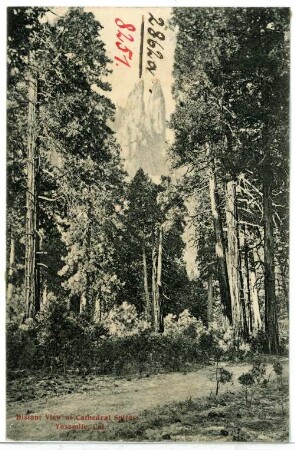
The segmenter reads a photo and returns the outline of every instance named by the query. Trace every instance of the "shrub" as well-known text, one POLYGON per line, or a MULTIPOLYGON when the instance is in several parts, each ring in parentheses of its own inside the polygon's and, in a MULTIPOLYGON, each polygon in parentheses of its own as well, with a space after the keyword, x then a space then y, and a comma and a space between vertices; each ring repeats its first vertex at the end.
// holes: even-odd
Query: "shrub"
POLYGON ((175 336, 184 335, 189 337, 193 339, 199 339, 201 335, 205 332, 206 328, 201 321, 190 314, 190 312, 186 309, 179 315, 178 320, 176 315, 168 314, 164 319, 164 335, 171 336, 175 336))
POLYGON ((278 361, 275 361, 273 364, 273 369, 277 377, 277 380, 280 386, 282 387, 283 383, 283 368, 282 364, 278 361))
POLYGON ((238 379, 238 380, 243 387, 244 387, 245 397, 246 407, 248 404, 248 389, 252 386, 254 385, 255 381, 254 377, 252 373, 248 372, 241 375, 238 379))
POLYGON ((262 382, 266 374, 266 364, 259 358, 253 361, 253 366, 251 370, 251 373, 255 381, 259 384, 262 382))
POLYGON ((224 384, 230 382, 232 378, 232 373, 221 367, 219 369, 217 365, 216 372, 216 397, 218 394, 219 390, 219 386, 220 384, 224 384))
POLYGON ((20 325, 13 323, 7 325, 6 334, 7 362, 7 366, 8 372, 15 370, 22 369, 27 370, 31 369, 35 367, 35 356, 37 348, 36 343, 36 333, 34 329, 30 323, 20 325))
POLYGON ((251 346, 252 351, 259 354, 266 353, 268 352, 268 348, 267 339, 264 331, 262 330, 258 330, 257 334, 251 338, 250 344, 251 346))
POLYGON ((122 304, 111 309, 104 321, 104 325, 108 331, 110 335, 121 337, 135 335, 144 331, 150 328, 150 324, 147 322, 139 318, 136 310, 135 306, 127 303, 128 302, 123 302, 122 304))
POLYGON ((42 368, 50 367, 51 370, 60 370, 61 368, 65 371, 68 367, 73 367, 77 368, 82 367, 88 369, 93 365, 95 351, 95 347, 100 339, 106 332, 105 328, 101 324, 97 324, 88 321, 86 316, 82 315, 77 317, 70 317, 67 302, 53 298, 45 306, 44 308, 36 317, 35 329, 37 334, 38 350, 38 359, 42 368))

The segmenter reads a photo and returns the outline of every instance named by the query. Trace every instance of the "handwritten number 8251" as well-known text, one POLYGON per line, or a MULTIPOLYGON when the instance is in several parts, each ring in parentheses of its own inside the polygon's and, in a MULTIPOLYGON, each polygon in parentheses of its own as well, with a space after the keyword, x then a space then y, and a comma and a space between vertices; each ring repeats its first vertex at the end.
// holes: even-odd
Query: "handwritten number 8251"
MULTIPOLYGON (((123 40, 124 38, 129 41, 132 42, 135 40, 131 34, 126 35, 122 31, 118 30, 116 37, 120 40, 115 43, 117 48, 124 53, 128 53, 129 62, 126 55, 122 55, 123 59, 117 56, 114 57, 115 60, 129 67, 130 67, 129 61, 133 60, 132 59, 133 53, 126 45, 123 45, 123 40)), ((116 24, 119 28, 128 30, 128 31, 132 32, 136 31, 136 29, 134 25, 124 23, 120 18, 116 18, 115 21, 116 24)))

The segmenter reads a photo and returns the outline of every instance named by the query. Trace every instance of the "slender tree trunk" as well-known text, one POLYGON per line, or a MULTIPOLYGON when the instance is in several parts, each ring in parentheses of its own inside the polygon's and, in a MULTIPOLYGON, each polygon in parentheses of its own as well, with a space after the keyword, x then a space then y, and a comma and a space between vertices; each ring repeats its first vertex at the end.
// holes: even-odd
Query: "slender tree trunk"
POLYGON ((213 318, 213 281, 212 274, 209 274, 208 278, 208 282, 207 301, 207 319, 209 325, 212 322, 213 318))
POLYGON ((34 63, 34 60, 30 52, 29 61, 31 68, 28 73, 28 98, 29 102, 28 109, 28 117, 27 150, 27 177, 26 200, 26 232, 25 255, 25 291, 26 313, 26 318, 34 318, 36 311, 35 284, 35 278, 36 262, 35 258, 36 248, 36 194, 35 175, 36 153, 36 114, 37 92, 37 80, 32 68, 34 63))
POLYGON ((288 265, 284 264, 279 255, 275 255, 275 268, 276 290, 276 299, 278 296, 282 296, 281 307, 285 305, 285 311, 288 315, 289 313, 289 305, 288 290, 289 292, 288 285, 288 265))
POLYGON ((217 262, 218 272, 218 277, 220 290, 221 302, 224 312, 230 323, 232 323, 231 301, 230 290, 226 258, 224 239, 220 214, 220 210, 219 199, 216 180, 214 161, 210 155, 209 145, 207 145, 208 170, 209 190, 215 237, 215 245, 217 262))
POLYGON ((14 285, 13 280, 14 276, 15 264, 15 239, 13 235, 11 235, 10 242, 9 263, 7 270, 7 289, 6 294, 7 304, 9 307, 13 296, 14 285))
POLYGON ((159 228, 157 240, 156 238, 155 241, 152 252, 152 279, 153 301, 153 308, 154 326, 154 330, 160 333, 164 331, 163 310, 162 280, 162 259, 163 231, 162 226, 159 228))
POLYGON ((245 302, 247 309, 247 320, 249 336, 253 334, 253 305, 251 293, 250 282, 249 258, 249 249, 247 243, 245 244, 244 253, 244 272, 245 270, 244 279, 244 296, 245 302))
POLYGON ((248 251, 249 251, 247 240, 247 231, 244 225, 239 228, 238 238, 239 236, 239 247, 240 285, 241 291, 240 298, 242 310, 243 318, 243 337, 248 340, 252 332, 253 323, 252 318, 252 304, 250 288, 249 271, 248 251))
POLYGON ((87 304, 86 297, 85 298, 85 293, 82 293, 80 297, 80 315, 83 312, 87 304))
POLYGON ((94 317, 96 322, 100 322, 102 319, 102 310, 101 299, 99 298, 98 297, 95 301, 95 306, 94 317))
POLYGON ((259 306, 258 298, 258 294, 256 286, 256 277, 254 263, 253 258, 253 254, 248 244, 247 238, 248 234, 248 229, 247 225, 244 225, 244 240, 245 238, 244 247, 245 276, 245 298, 247 299, 247 303, 249 314, 248 318, 249 322, 248 327, 250 335, 255 335, 260 327, 261 329, 261 322, 259 306))
POLYGON ((227 262, 229 280, 231 296, 232 319, 236 337, 243 334, 244 320, 241 299, 240 267, 239 250, 238 222, 237 219, 236 196, 236 182, 232 180, 227 182, 226 187, 226 210, 227 234, 228 245, 227 262))
POLYGON ((257 333, 262 327, 262 323, 259 304, 259 299, 257 287, 257 282, 256 271, 254 265, 254 260, 252 252, 250 252, 249 255, 249 262, 250 282, 250 286, 252 302, 253 310, 253 335, 255 336, 257 333))
POLYGON ((43 240, 42 236, 39 231, 40 225, 40 209, 38 199, 38 193, 40 190, 40 170, 39 163, 36 158, 35 169, 35 187, 36 197, 35 204, 36 224, 35 237, 35 274, 35 313, 40 312, 41 296, 41 282, 42 274, 41 263, 41 256, 42 252, 43 240))
POLYGON ((257 330, 262 328, 263 326, 260 309, 259 302, 258 278, 259 274, 259 270, 257 266, 260 262, 260 257, 257 249, 253 248, 250 254, 251 264, 251 288, 253 292, 253 309, 254 323, 258 323, 258 327, 257 330))
POLYGON ((46 305, 47 301, 47 280, 44 280, 43 286, 42 299, 42 305, 46 305))
MULTIPOLYGON (((93 318, 95 313, 97 312, 97 305, 98 301, 94 302, 93 295, 93 272, 91 271, 92 257, 91 249, 92 235, 92 213, 91 208, 88 204, 87 215, 88 221, 87 225, 85 245, 85 256, 84 263, 86 264, 85 283, 85 289, 84 293, 85 299, 85 306, 87 310, 87 314, 89 314, 93 318)), ((100 302, 99 309, 99 318, 101 318, 102 312, 101 302, 100 302)))
POLYGON ((270 198, 271 190, 268 181, 265 179, 263 189, 263 201, 264 223, 264 277, 265 299, 265 328, 268 344, 268 349, 271 354, 279 354, 279 338, 275 290, 275 273, 274 250, 273 225, 273 217, 271 197, 270 198))
POLYGON ((149 291, 148 286, 148 280, 147 265, 146 256, 145 245, 145 241, 143 242, 142 251, 143 271, 143 282, 144 288, 145 308, 146 321, 151 321, 151 303, 149 291))
POLYGON ((162 333, 164 330, 163 304, 162 285, 162 264, 163 242, 163 227, 161 226, 160 225, 159 232, 158 256, 157 275, 157 287, 158 309, 158 315, 159 313, 158 322, 159 329, 158 331, 162 333))
POLYGON ((156 243, 154 242, 152 250, 152 289, 153 307, 153 311, 154 331, 158 331, 159 327, 158 320, 159 315, 158 310, 157 286, 157 260, 156 243))

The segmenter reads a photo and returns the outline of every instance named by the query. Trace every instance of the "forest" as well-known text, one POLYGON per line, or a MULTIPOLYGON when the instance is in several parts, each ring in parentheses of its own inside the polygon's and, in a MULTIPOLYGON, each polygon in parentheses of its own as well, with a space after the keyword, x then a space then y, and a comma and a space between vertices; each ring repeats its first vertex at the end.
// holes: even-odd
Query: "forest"
MULTIPOLYGON (((285 8, 173 8, 169 26, 176 34, 172 90, 176 107, 167 124, 175 138, 168 150, 169 163, 178 176, 163 176, 157 184, 140 168, 132 179, 125 172, 113 125, 116 109, 108 95, 112 88, 108 80, 112 62, 107 56, 100 32, 102 27, 93 14, 81 8, 69 8, 63 16, 48 8, 16 7, 8 9, 7 171, 7 377, 12 382, 38 374, 93 374, 126 377, 195 370, 199 365, 216 367, 217 395, 220 385, 231 380, 230 372, 220 368, 221 361, 246 362, 263 355, 269 362, 288 354, 289 160, 289 10, 285 8), (189 244, 196 252, 196 274, 188 273, 184 253, 189 244), (183 237, 188 226, 192 230, 189 243, 183 237), (48 12, 55 18, 48 21, 48 12)), ((262 361, 246 374, 238 382, 246 389, 257 381, 255 367, 263 376, 262 361)), ((282 365, 275 361, 273 370, 280 378, 282 365)))

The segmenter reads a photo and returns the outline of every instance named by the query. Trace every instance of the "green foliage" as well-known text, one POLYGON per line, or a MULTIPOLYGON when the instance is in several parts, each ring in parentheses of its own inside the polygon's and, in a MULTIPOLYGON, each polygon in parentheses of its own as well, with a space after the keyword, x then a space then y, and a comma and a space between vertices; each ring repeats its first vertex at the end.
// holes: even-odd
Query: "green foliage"
POLYGON ((265 334, 264 330, 258 330, 257 334, 251 338, 251 347, 254 353, 266 353, 267 351, 267 338, 265 334))
POLYGON ((273 369, 277 377, 277 381, 279 385, 279 389, 282 390, 283 386, 283 368, 282 364, 278 361, 275 361, 273 364, 273 369))
POLYGON ((248 391, 255 383, 255 377, 252 372, 247 372, 249 373, 243 373, 238 379, 239 383, 243 386, 244 390, 246 407, 247 406, 251 406, 251 404, 253 397, 253 395, 248 404, 248 391))
POLYGON ((36 317, 36 323, 34 326, 37 333, 38 351, 38 362, 41 368, 49 367, 53 370, 65 370, 70 367, 80 367, 89 368, 93 360, 93 350, 101 336, 105 334, 105 330, 102 325, 98 325, 85 319, 83 316, 76 318, 69 315, 69 311, 66 302, 60 301, 52 299, 36 317))
POLYGON ((275 361, 273 364, 273 369, 275 373, 278 377, 281 376, 282 376, 283 372, 283 368, 282 364, 278 361, 275 361))
POLYGON ((232 377, 232 373, 229 371, 221 367, 218 367, 218 363, 217 361, 216 374, 216 396, 217 396, 219 392, 219 388, 220 384, 225 384, 231 381, 232 377))
POLYGON ((205 356, 199 347, 198 337, 193 338, 190 333, 175 333, 171 335, 161 335, 151 332, 147 323, 139 319, 134 306, 126 303, 111 310, 105 322, 98 324, 90 320, 88 315, 83 315, 76 317, 70 316, 66 302, 51 299, 40 313, 36 317, 36 322, 29 325, 24 325, 25 329, 20 328, 16 325, 10 326, 8 336, 8 357, 10 370, 30 369, 35 370, 50 370, 56 372, 65 372, 71 369, 93 371, 104 374, 113 373, 120 376, 132 373, 140 375, 154 373, 161 371, 179 371, 204 362, 205 356), (29 357, 26 359, 26 351, 29 357))
MULTIPOLYGON (((174 8, 172 16, 171 25, 177 33, 174 67, 174 78, 173 93, 176 104, 175 112, 171 115, 170 126, 174 131, 175 140, 169 151, 175 167, 185 167, 187 171, 182 184, 184 193, 195 203, 194 221, 200 276, 205 286, 209 276, 213 276, 213 280, 219 279, 220 289, 214 296, 215 303, 222 294, 220 278, 217 271, 214 244, 214 233, 208 188, 208 167, 212 166, 216 182, 216 196, 221 198, 218 219, 224 227, 226 222, 224 202, 226 182, 233 180, 238 186, 236 212, 240 230, 242 221, 248 223, 245 235, 246 244, 241 253, 250 245, 259 249, 266 244, 256 230, 264 226, 261 213, 264 207, 261 203, 262 186, 269 188, 268 198, 281 198, 279 207, 277 201, 272 201, 273 215, 279 222, 275 226, 273 250, 278 261, 277 268, 287 268, 288 211, 289 159, 288 153, 289 69, 289 29, 290 11, 285 8, 174 8)), ((250 266, 263 278, 266 266, 250 261, 250 266)), ((285 275, 278 276, 282 281, 284 292, 280 302, 286 295, 285 275)), ((268 349, 272 346, 270 333, 267 329, 268 349)), ((259 301, 272 302, 262 295, 259 301)), ((265 314, 271 314, 265 307, 265 314)))
POLYGON ((145 321, 140 319, 136 310, 136 306, 126 303, 128 302, 123 302, 121 305, 113 307, 109 312, 104 321, 104 326, 107 328, 108 332, 111 336, 122 337, 130 336, 138 334, 150 329, 150 324, 145 321))
POLYGON ((254 376, 249 372, 250 373, 245 373, 241 375, 238 379, 239 382, 244 386, 249 387, 254 385, 255 381, 254 376))
POLYGON ((261 360, 259 358, 253 361, 253 365, 251 371, 251 373, 253 377, 258 384, 262 382, 265 378, 266 374, 266 363, 261 360))
POLYGON ((177 336, 182 335, 190 337, 197 342, 201 335, 205 333, 205 328, 202 322, 191 315, 189 311, 186 309, 178 317, 172 314, 168 314, 164 319, 164 335, 171 336, 177 336))
POLYGON ((41 274, 36 283, 41 290, 45 287, 54 292, 59 298, 67 293, 71 297, 83 297, 90 306, 94 315, 97 301, 107 310, 115 303, 116 296, 122 285, 116 274, 116 247, 120 239, 120 220, 124 174, 121 165, 118 147, 109 124, 113 120, 115 108, 111 101, 103 94, 111 89, 105 79, 109 72, 109 61, 100 34, 101 26, 92 13, 87 13, 81 8, 69 8, 63 16, 54 16, 54 24, 49 18, 48 8, 10 8, 8 12, 9 20, 9 48, 8 137, 8 239, 16 242, 16 260, 14 265, 13 282, 16 289, 23 284, 24 270, 25 218, 27 130, 28 126, 27 103, 28 90, 27 73, 32 72, 37 84, 36 118, 33 125, 38 137, 36 144, 36 180, 38 219, 36 232, 43 248, 37 248, 41 274))
MULTIPOLYGON (((103 374, 113 374, 121 376, 136 374, 141 376, 164 371, 187 371, 199 364, 208 363, 211 358, 218 363, 222 359, 231 359, 233 354, 231 346, 225 347, 228 335, 214 326, 209 330, 198 320, 185 311, 177 319, 169 314, 165 319, 166 331, 162 334, 152 332, 149 324, 138 316, 135 306, 127 303, 112 308, 104 321, 97 324, 86 311, 76 317, 70 313, 67 302, 55 299, 51 294, 43 310, 36 316, 36 321, 21 326, 9 325, 7 337, 9 370, 13 372, 20 369, 65 372, 69 370, 92 371, 103 374)), ((259 361, 255 361, 251 372, 242 380, 244 384, 249 378, 260 383, 265 374, 265 365, 259 361)), ((218 384, 231 381, 231 373, 222 368, 218 368, 218 384)))
POLYGON ((34 367, 37 349, 37 345, 36 332, 32 326, 24 324, 20 325, 13 323, 7 324, 6 333, 7 364, 8 375, 15 370, 20 368, 24 370, 30 371, 34 367))
POLYGON ((147 288, 151 298, 152 295, 152 251, 156 249, 160 226, 163 232, 162 253, 162 283, 165 299, 163 303, 164 315, 170 312, 178 314, 182 311, 191 293, 183 257, 184 243, 181 236, 184 230, 184 218, 186 211, 182 197, 179 193, 176 184, 168 177, 162 177, 160 184, 155 184, 140 168, 126 188, 126 199, 125 212, 122 222, 122 235, 119 260, 117 267, 119 278, 125 282, 118 294, 121 302, 127 299, 136 306, 137 310, 140 314, 146 313, 146 293, 144 287, 144 265, 143 260, 144 254, 147 268, 146 279, 147 288))
POLYGON ((219 373, 220 383, 224 384, 230 382, 232 379, 232 373, 229 371, 221 367, 220 369, 219 367, 219 373))
POLYGON ((238 360, 242 360, 249 356, 251 350, 249 344, 245 343, 239 339, 234 337, 234 332, 232 328, 228 326, 224 328, 220 327, 216 322, 212 322, 208 328, 204 332, 200 337, 200 346, 203 351, 207 353, 208 357, 209 358, 213 357, 215 361, 219 361, 221 359, 238 360))

